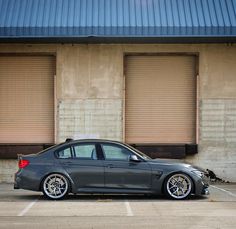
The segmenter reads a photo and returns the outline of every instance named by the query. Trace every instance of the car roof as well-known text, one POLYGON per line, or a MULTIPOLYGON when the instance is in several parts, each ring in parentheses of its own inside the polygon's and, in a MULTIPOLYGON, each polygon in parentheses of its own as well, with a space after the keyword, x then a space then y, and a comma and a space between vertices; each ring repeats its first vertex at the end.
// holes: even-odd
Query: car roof
POLYGON ((124 143, 119 141, 106 139, 78 139, 76 140, 70 139, 65 140, 67 141, 57 144, 57 146, 63 146, 79 143, 111 143, 118 144, 127 145, 124 143))
POLYGON ((91 142, 96 142, 100 143, 102 142, 109 143, 113 143, 124 144, 124 143, 119 141, 106 139, 78 139, 76 140, 72 139, 64 142, 65 143, 76 143, 91 142))

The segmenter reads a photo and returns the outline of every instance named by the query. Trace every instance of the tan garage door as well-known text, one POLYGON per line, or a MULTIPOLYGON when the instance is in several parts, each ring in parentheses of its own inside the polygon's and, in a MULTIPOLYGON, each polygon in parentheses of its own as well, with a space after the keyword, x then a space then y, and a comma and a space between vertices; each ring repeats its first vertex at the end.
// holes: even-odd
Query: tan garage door
POLYGON ((0 56, 0 143, 54 143, 54 78, 55 60, 53 56, 0 56))
POLYGON ((125 140, 129 143, 195 143, 196 111, 196 87, 195 64, 195 56, 127 56, 125 62, 126 91, 125 110, 125 140))

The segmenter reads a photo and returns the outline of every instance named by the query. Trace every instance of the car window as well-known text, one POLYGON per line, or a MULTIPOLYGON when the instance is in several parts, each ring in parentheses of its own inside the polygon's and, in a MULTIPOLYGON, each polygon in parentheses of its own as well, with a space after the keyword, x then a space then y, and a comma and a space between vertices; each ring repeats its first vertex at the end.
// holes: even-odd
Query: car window
POLYGON ((131 152, 127 149, 121 146, 112 145, 106 144, 102 144, 102 148, 104 153, 104 156, 106 160, 117 160, 128 161, 128 159, 131 154, 131 152))
POLYGON ((95 144, 82 144, 80 145, 75 145, 74 148, 75 158, 84 159, 90 159, 97 160, 96 148, 95 144))
POLYGON ((58 158, 63 159, 71 158, 72 157, 71 152, 71 148, 69 147, 67 148, 66 148, 57 152, 57 154, 58 158))

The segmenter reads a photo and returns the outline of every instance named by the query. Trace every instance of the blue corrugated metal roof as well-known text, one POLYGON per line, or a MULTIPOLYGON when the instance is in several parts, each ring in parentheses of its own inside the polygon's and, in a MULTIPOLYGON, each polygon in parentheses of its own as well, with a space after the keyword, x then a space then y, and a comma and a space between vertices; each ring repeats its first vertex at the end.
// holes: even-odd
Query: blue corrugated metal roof
POLYGON ((236 37, 236 0, 0 0, 0 38, 16 38, 75 38, 98 37, 149 37, 153 38, 158 37, 166 38, 171 37, 236 37))

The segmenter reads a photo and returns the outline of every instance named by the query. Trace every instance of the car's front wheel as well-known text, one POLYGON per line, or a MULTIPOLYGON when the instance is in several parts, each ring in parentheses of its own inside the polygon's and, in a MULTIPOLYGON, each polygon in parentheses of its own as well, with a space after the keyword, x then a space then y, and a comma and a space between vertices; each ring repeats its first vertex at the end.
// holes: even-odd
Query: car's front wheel
POLYGON ((193 187, 193 183, 190 177, 187 175, 183 173, 177 173, 172 175, 167 179, 166 180, 164 184, 164 190, 166 195, 170 198, 179 200, 188 198, 191 195, 193 187))
POLYGON ((69 183, 68 179, 64 176, 60 174, 55 173, 47 176, 44 180, 42 186, 42 190, 44 194, 47 198, 56 200, 64 198, 68 193, 69 191, 69 183))

